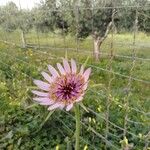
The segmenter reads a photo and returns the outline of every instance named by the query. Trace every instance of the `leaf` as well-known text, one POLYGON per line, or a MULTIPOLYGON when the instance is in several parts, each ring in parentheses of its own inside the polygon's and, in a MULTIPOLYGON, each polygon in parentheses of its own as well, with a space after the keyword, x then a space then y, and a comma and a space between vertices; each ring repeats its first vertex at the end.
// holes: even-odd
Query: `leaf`
POLYGON ((27 107, 25 108, 28 109, 38 106, 37 105, 39 104, 33 104, 27 107))
POLYGON ((85 67, 87 64, 89 60, 89 56, 88 56, 83 65, 85 67))
POLYGON ((0 140, 0 142, 4 141, 6 139, 11 139, 13 136, 13 132, 12 129, 9 133, 8 131, 8 134, 0 140))
POLYGON ((68 59, 68 51, 66 49, 65 54, 65 59, 68 59))
POLYGON ((89 112, 86 107, 86 105, 85 107, 83 103, 79 103, 80 106, 87 112, 89 112))
POLYGON ((48 120, 54 112, 55 110, 51 111, 47 114, 47 115, 43 122, 39 125, 39 128, 32 134, 35 134, 41 130, 44 125, 48 120))
POLYGON ((22 139, 23 138, 19 138, 17 142, 17 145, 20 146, 22 139))
POLYGON ((96 84, 90 85, 90 88, 99 87, 103 87, 105 85, 103 84, 99 83, 101 84, 96 84))

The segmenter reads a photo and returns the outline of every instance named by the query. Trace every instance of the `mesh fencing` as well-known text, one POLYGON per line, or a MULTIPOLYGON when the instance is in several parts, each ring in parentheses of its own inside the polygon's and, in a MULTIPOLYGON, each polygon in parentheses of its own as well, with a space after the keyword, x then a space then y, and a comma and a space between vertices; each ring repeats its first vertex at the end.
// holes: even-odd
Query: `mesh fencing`
MULTIPOLYGON (((0 42, 7 44, 7 49, 0 51, 0 55, 4 58, 16 63, 31 67, 40 72, 45 67, 45 63, 59 61, 67 54, 69 58, 74 57, 80 66, 86 58, 89 57, 89 61, 87 65, 92 68, 93 72, 91 79, 91 84, 87 92, 87 97, 85 97, 85 102, 86 108, 81 108, 83 112, 81 122, 82 126, 81 141, 88 145, 89 149, 100 149, 96 146, 103 144, 102 149, 115 149, 113 150, 121 149, 121 145, 123 150, 132 149, 136 149, 140 148, 144 150, 148 149, 150 136, 150 113, 148 105, 149 101, 148 93, 150 84, 149 75, 144 76, 139 70, 143 71, 148 66, 150 60, 149 55, 150 44, 142 39, 143 34, 138 29, 138 25, 139 15, 150 18, 145 14, 141 14, 138 10, 144 7, 139 6, 116 6, 115 8, 121 11, 125 9, 128 11, 135 10, 135 14, 133 22, 133 29, 127 36, 130 38, 120 40, 122 34, 117 33, 115 28, 114 17, 112 17, 112 22, 113 24, 107 38, 102 45, 101 52, 100 51, 101 59, 100 63, 93 60, 93 39, 89 37, 85 39, 78 38, 80 14, 78 10, 83 9, 92 10, 92 16, 97 9, 108 9, 111 7, 105 7, 89 8, 77 7, 75 20, 76 24, 76 36, 71 36, 64 33, 61 34, 56 32, 42 33, 37 30, 32 30, 25 34, 25 49, 19 49, 22 48, 21 31, 17 30, 9 33, 1 29, 0 34, 0 42), (103 66, 101 66, 101 61, 105 61, 103 66), (99 141, 99 143, 93 142, 95 141, 99 141), (115 66, 117 62, 119 65, 115 66)), ((26 68, 22 70, 14 66, 10 69, 18 73, 17 74, 22 76, 23 80, 19 82, 24 85, 25 88, 32 86, 33 74, 26 68)), ((74 133, 73 127, 75 120, 73 114, 63 111, 64 115, 71 119, 70 124, 66 124, 64 119, 63 119, 58 116, 56 117, 62 125, 62 128, 67 131, 67 134, 74 133)), ((0 64, 9 68, 9 61, 0 60, 0 64)), ((91 23, 92 27, 94 27, 94 21, 92 18, 91 23)), ((62 129, 58 129, 59 135, 62 129)), ((29 94, 28 99, 32 100, 29 94)), ((62 132, 65 138, 66 133, 62 132)), ((69 10, 65 10, 66 14, 69 10)), ((145 71, 149 74, 149 70, 145 71)), ((150 9, 145 7, 144 9, 150 9)), ((11 73, 10 70, 7 71, 11 73)))

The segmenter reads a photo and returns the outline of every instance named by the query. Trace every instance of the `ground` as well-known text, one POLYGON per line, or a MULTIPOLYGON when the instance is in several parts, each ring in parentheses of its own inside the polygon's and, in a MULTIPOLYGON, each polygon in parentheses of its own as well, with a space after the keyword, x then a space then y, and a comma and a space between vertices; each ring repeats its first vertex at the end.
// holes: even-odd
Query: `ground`
POLYGON ((35 104, 32 99, 31 90, 35 88, 33 84, 33 79, 41 78, 40 72, 47 69, 47 63, 56 66, 56 62, 61 62, 62 57, 74 58, 78 62, 78 66, 83 63, 88 59, 86 66, 92 68, 92 74, 90 78, 90 84, 83 102, 84 105, 88 111, 87 111, 81 107, 82 120, 81 145, 81 149, 86 149, 86 144, 89 150, 94 149, 104 149, 105 146, 109 147, 114 150, 126 144, 126 146, 132 146, 137 150, 143 149, 148 142, 149 122, 150 117, 149 108, 150 102, 149 98, 150 80, 150 67, 149 63, 150 59, 149 43, 150 37, 143 33, 139 33, 136 38, 135 46, 133 46, 133 34, 126 33, 114 35, 113 42, 113 48, 111 47, 112 39, 111 34, 103 44, 101 49, 103 53, 100 62, 95 62, 92 57, 92 41, 90 37, 77 43, 74 38, 70 35, 65 38, 51 34, 36 34, 33 32, 26 34, 27 43, 30 43, 31 48, 21 49, 18 31, 5 34, 1 31, 1 36, 0 40, 5 41, 9 41, 9 43, 0 42, 0 108, 1 112, 0 119, 0 149, 17 149, 21 150, 28 149, 33 149, 37 150, 44 149, 71 149, 74 144, 74 134, 75 128, 74 111, 68 112, 58 110, 53 113, 49 113, 45 107, 35 104), (112 49, 116 56, 112 60, 109 55, 112 49), (123 141, 123 133, 127 130, 126 137, 128 141, 123 141), (136 54, 136 58, 134 61, 132 54, 136 54), (127 125, 124 126, 125 116, 126 118, 127 125))

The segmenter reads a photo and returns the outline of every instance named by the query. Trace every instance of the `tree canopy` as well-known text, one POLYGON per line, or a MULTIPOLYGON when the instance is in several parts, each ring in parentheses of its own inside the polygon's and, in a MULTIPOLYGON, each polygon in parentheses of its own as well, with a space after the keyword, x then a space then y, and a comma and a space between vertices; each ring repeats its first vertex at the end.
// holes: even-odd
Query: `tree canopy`
POLYGON ((146 0, 124 0, 116 1, 109 0, 105 1, 95 0, 94 1, 86 0, 79 1, 79 0, 47 0, 42 2, 37 6, 31 10, 22 10, 18 9, 15 3, 11 2, 7 3, 7 5, 0 7, 0 26, 7 30, 14 30, 18 28, 24 30, 28 30, 34 27, 42 32, 53 31, 57 28, 58 29, 62 29, 66 32, 71 32, 76 34, 78 30, 78 37, 85 38, 93 32, 97 32, 97 34, 102 35, 106 29, 106 25, 111 21, 111 17, 113 9, 113 7, 116 7, 115 24, 119 31, 124 30, 129 31, 132 29, 135 16, 135 11, 137 6, 139 14, 138 13, 139 24, 139 28, 143 31, 148 32, 149 20, 150 9, 147 8, 150 6, 150 1, 146 0), (116 8, 120 6, 125 6, 122 8, 116 8), (128 6, 135 6, 133 9, 128 6))

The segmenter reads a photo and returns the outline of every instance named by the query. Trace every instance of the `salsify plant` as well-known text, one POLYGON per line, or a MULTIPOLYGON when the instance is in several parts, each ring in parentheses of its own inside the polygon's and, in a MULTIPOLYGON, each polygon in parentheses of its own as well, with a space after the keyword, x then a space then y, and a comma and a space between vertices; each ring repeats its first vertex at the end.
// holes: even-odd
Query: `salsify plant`
POLYGON ((68 111, 72 109, 75 104, 76 125, 76 142, 75 149, 78 150, 79 148, 79 144, 80 124, 80 113, 78 103, 83 100, 83 97, 87 88, 88 84, 88 80, 91 72, 91 68, 89 68, 84 71, 84 66, 83 64, 78 72, 77 67, 75 60, 71 59, 70 65, 67 59, 63 59, 63 65, 59 63, 57 63, 57 71, 53 66, 49 65, 48 66, 49 73, 43 72, 41 73, 45 80, 45 81, 38 80, 34 80, 34 84, 36 84, 39 89, 40 90, 33 90, 32 92, 37 96, 32 99, 37 102, 41 105, 45 105, 48 106, 48 110, 61 109, 66 109, 66 111, 68 111))

